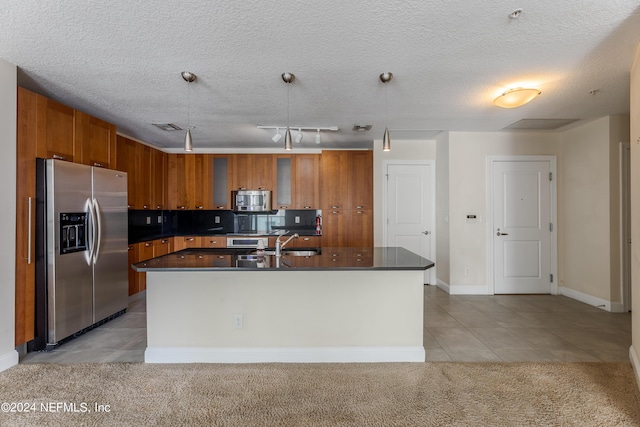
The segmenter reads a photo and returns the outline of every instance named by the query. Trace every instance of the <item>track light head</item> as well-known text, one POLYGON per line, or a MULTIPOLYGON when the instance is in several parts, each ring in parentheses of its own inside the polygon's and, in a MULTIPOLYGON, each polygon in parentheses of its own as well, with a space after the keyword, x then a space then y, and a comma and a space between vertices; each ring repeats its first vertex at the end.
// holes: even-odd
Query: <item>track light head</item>
POLYGON ((298 132, 295 139, 295 142, 299 144, 302 140, 303 139, 303 135, 300 128, 299 130, 298 128, 298 132))
POLYGON ((272 138, 273 142, 277 143, 281 138, 282 136, 279 132, 279 128, 277 128, 275 133, 272 138))

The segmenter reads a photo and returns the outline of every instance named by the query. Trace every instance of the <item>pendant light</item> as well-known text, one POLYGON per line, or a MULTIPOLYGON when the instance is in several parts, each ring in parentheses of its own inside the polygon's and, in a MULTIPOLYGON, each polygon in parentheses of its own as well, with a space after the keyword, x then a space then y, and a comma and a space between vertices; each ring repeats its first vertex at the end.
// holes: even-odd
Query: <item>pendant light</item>
POLYGON ((187 111, 187 130, 185 135, 184 148, 185 152, 189 152, 193 151, 192 140, 190 129, 191 129, 190 122, 190 105, 189 88, 189 84, 196 80, 197 77, 193 72, 183 71, 181 74, 183 79, 187 82, 187 102, 188 106, 187 111))
POLYGON ((285 134, 285 150, 289 151, 292 150, 292 139, 290 130, 289 125, 289 99, 290 85, 295 79, 295 75, 292 73, 286 72, 281 75, 282 79, 287 85, 287 128, 285 134))
POLYGON ((391 151, 391 144, 389 132, 388 127, 388 87, 387 83, 392 80, 393 76, 392 72, 387 72, 380 74, 379 78, 385 85, 385 97, 386 95, 385 106, 386 109, 385 114, 385 129, 383 137, 383 151, 391 151))

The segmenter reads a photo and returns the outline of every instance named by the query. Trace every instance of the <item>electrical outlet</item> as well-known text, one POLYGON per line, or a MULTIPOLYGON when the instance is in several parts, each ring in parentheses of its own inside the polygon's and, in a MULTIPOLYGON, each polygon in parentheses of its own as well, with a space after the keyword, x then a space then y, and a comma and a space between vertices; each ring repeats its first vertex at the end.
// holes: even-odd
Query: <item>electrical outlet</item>
POLYGON ((300 216, 295 216, 295 222, 296 224, 300 223, 300 216))
POLYGON ((233 320, 234 328, 238 328, 239 329, 243 328, 243 315, 241 314, 234 314, 233 316, 233 320))
POLYGON ((160 224, 162 223, 162 217, 160 214, 157 218, 157 223, 160 224))
POLYGON ((214 222, 215 224, 219 224, 220 222, 220 216, 214 216, 214 222))
POLYGON ((146 224, 149 225, 151 224, 151 218, 152 217, 148 216, 146 218, 146 224))
POLYGON ((466 267, 464 271, 465 276, 469 276, 470 274, 470 268, 468 267, 466 267))

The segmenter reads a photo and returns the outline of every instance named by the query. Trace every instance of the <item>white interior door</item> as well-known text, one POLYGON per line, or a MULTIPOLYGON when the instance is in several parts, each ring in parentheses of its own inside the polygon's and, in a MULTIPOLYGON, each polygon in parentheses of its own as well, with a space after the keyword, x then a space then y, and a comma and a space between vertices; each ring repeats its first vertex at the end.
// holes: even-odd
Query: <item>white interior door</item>
MULTIPOLYGON (((431 250, 432 244, 434 195, 433 184, 433 164, 388 164, 387 169, 386 246, 403 247, 430 260, 435 261, 431 250)), ((434 268, 425 271, 425 283, 434 284, 435 280, 434 268)))
POLYGON ((493 230, 494 292, 498 294, 509 293, 551 293, 551 272, 551 184, 550 177, 551 167, 549 161, 494 161, 492 166, 493 202, 493 230))

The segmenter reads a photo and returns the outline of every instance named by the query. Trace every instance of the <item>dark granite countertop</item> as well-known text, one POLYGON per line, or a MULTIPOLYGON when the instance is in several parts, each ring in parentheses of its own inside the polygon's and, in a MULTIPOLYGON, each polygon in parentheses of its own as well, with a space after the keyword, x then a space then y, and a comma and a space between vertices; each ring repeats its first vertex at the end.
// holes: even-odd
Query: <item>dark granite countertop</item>
POLYGON ((434 266, 433 262, 401 247, 336 248, 328 247, 321 248, 286 248, 297 251, 318 251, 318 254, 310 256, 296 256, 289 254, 285 254, 280 257, 269 255, 259 258, 255 253, 255 249, 204 248, 192 249, 187 249, 134 264, 133 268, 138 272, 155 271, 266 271, 295 270, 425 270, 434 266))

